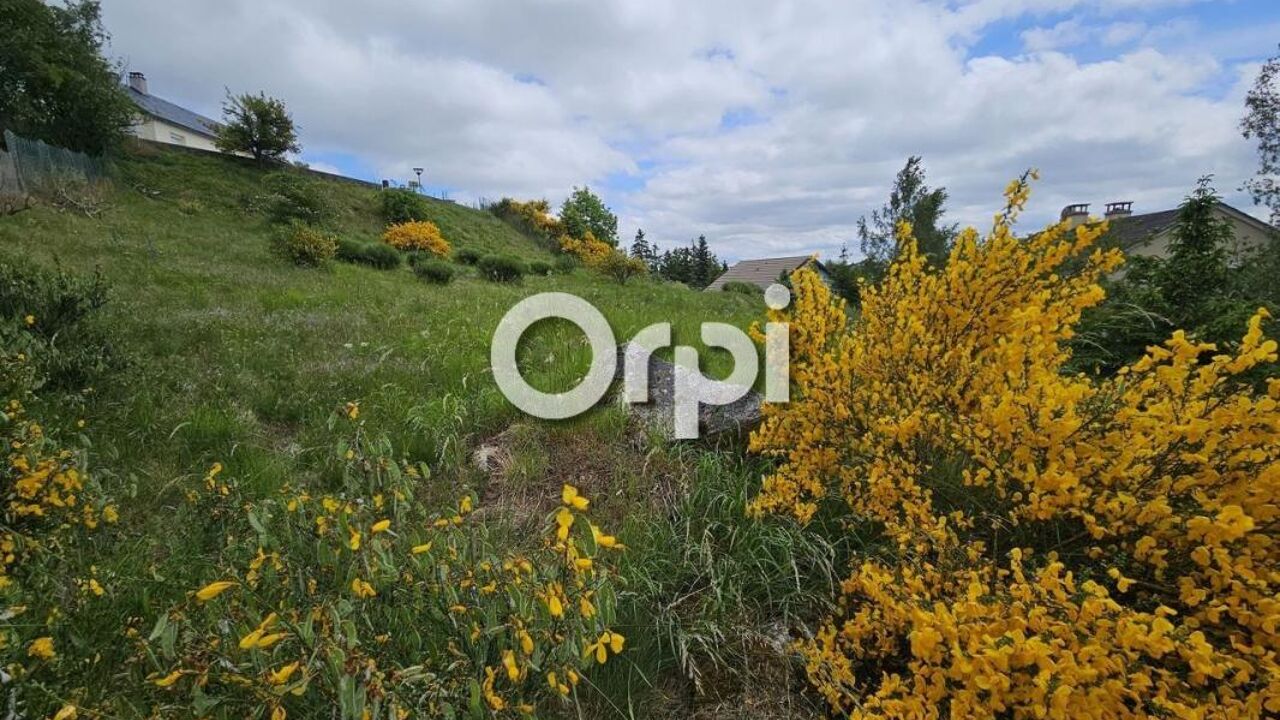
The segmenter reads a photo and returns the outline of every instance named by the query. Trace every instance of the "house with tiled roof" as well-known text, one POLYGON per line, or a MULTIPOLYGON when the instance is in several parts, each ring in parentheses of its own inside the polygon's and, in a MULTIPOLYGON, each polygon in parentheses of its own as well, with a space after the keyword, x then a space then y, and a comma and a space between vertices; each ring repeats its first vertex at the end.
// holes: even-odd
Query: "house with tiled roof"
POLYGON ((131 131, 137 137, 145 140, 217 152, 214 142, 220 124, 207 117, 149 93, 146 76, 140 72, 130 72, 125 90, 139 110, 138 118, 131 131))
MULTIPOLYGON (((1102 241, 1109 246, 1117 247, 1131 256, 1164 258, 1168 256, 1178 209, 1171 209, 1139 214, 1133 213, 1133 203, 1128 201, 1106 203, 1104 216, 1110 226, 1102 241)), ((1214 214, 1231 225, 1234 239, 1228 250, 1228 259, 1233 266, 1239 267, 1263 250, 1277 229, 1269 224, 1225 203, 1218 202, 1214 214)), ((1062 209, 1061 218, 1072 226, 1090 222, 1089 204, 1071 204, 1062 209)))
POLYGON ((731 282, 740 282, 753 284, 765 290, 782 276, 788 276, 800 267, 809 266, 826 282, 830 284, 830 277, 826 269, 815 255, 805 255, 740 261, 726 271, 706 288, 707 291, 721 291, 725 284, 731 282))

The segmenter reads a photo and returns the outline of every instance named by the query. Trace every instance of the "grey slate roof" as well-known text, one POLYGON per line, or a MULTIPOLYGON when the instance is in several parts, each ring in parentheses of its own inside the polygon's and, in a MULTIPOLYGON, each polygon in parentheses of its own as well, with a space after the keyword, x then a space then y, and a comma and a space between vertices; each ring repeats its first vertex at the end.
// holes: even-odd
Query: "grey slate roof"
POLYGON ((763 289, 776 282, 780 274, 785 273, 789 274, 814 258, 809 255, 740 261, 730 268, 707 287, 707 291, 721 290, 726 283, 736 281, 754 284, 763 289))
POLYGON ((1112 220, 1108 229, 1106 239, 1117 247, 1127 250, 1141 243, 1153 235, 1157 234, 1172 226, 1178 214, 1177 208, 1158 212, 1142 214, 1112 220))
MULTIPOLYGON (((1124 251, 1142 243, 1151 237, 1172 227, 1180 210, 1173 209, 1115 219, 1111 221, 1105 240, 1124 251)), ((1225 213, 1247 223, 1255 225, 1259 230, 1270 231, 1275 230, 1262 221, 1225 203, 1219 202, 1218 207, 1225 213)))
POLYGON ((216 121, 152 95, 142 93, 131 87, 125 86, 125 91, 135 104, 145 113, 160 119, 206 136, 213 137, 220 126, 216 121))

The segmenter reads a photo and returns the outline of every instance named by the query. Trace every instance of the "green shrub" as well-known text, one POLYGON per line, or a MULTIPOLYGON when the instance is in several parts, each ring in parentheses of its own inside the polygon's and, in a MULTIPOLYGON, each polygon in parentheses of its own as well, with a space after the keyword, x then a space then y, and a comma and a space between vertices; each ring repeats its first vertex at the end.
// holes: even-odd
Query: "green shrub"
POLYGON ((431 283, 442 285, 450 283, 456 274, 456 268, 444 260, 423 258, 413 264, 413 271, 418 278, 431 283))
POLYGON ((529 271, 531 275, 544 276, 550 275, 553 271, 553 266, 547 262, 539 260, 536 260, 529 263, 529 271))
POLYGON ((345 262, 367 265, 379 269, 393 269, 399 267, 402 262, 402 255, 391 247, 382 243, 372 243, 340 238, 337 241, 336 258, 345 262))
POLYGON ((553 271, 558 274, 567 274, 572 272, 582 265, 577 258, 567 254, 561 254, 556 257, 553 266, 553 271))
POLYGON ((0 346, 6 353, 21 354, 28 359, 29 384, 33 389, 43 386, 56 390, 75 391, 93 384, 100 376, 122 364, 107 335, 90 317, 108 302, 108 287, 99 273, 89 277, 71 275, 59 269, 53 271, 5 263, 0 265, 0 346))
POLYGON ((490 255, 482 257, 477 266, 483 278, 496 282, 511 282, 519 280, 527 271, 526 265, 518 259, 510 256, 490 255))
POLYGON ((331 200, 322 182, 292 171, 276 171, 265 176, 262 182, 263 194, 254 199, 253 205, 266 214, 269 220, 278 223, 302 222, 313 225, 321 225, 332 219, 333 213, 331 200))
POLYGON ((477 265, 483 255, 474 249, 466 248, 456 251, 455 258, 461 264, 472 266, 477 265))
POLYGON ((295 221, 277 234, 277 249, 285 257, 297 265, 307 267, 316 267, 335 257, 337 253, 337 242, 334 236, 310 225, 295 221))
POLYGON ((638 258, 631 257, 619 251, 613 250, 600 260, 596 265, 596 269, 604 275, 620 284, 625 284, 628 280, 646 273, 647 267, 645 263, 638 258))
POLYGON ((426 201, 421 195, 405 189, 387 189, 382 192, 382 214, 384 222, 388 225, 393 225, 417 221, 427 220, 427 206, 426 201))
POLYGON ((722 291, 736 293, 753 296, 758 296, 762 295, 762 290, 756 285, 752 283, 741 281, 728 281, 721 289, 722 291))

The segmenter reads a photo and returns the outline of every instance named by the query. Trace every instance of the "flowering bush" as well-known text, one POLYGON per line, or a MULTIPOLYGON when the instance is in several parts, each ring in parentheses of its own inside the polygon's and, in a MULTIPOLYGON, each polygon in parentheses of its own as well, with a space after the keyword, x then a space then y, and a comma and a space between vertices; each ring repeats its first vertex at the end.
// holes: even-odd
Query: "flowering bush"
POLYGON ((392 225, 384 231, 382 238, 385 243, 400 250, 411 251, 425 251, 441 257, 447 256, 451 249, 449 243, 444 239, 436 225, 428 221, 412 221, 392 225))
POLYGON ((192 502, 247 514, 256 531, 226 549, 226 567, 158 620, 148 638, 136 637, 138 659, 153 668, 145 684, 157 704, 189 703, 194 711, 217 704, 229 707, 260 708, 274 719, 332 713, 345 717, 527 716, 565 702, 574 695, 583 672, 625 650, 626 637, 608 628, 616 606, 612 581, 621 544, 589 520, 589 500, 565 485, 558 510, 548 519, 546 537, 527 550, 498 550, 485 525, 475 520, 475 497, 466 494, 441 513, 427 514, 414 496, 428 470, 393 460, 389 442, 365 436, 358 403, 348 403, 334 417, 352 431, 335 448, 345 467, 342 492, 316 493, 288 487, 278 497, 244 507, 236 484, 216 464, 189 496, 192 502))
POLYGON ((592 268, 597 268, 611 256, 617 250, 612 246, 597 239, 589 230, 580 239, 565 234, 559 238, 560 249, 564 252, 577 258, 586 266, 592 268))
POLYGON ((511 198, 504 198, 488 207, 490 212, 525 234, 547 246, 554 247, 557 239, 565 232, 560 221, 550 215, 550 205, 546 199, 523 201, 518 201, 511 198))
POLYGON ((297 265, 309 267, 319 266, 336 256, 338 248, 337 239, 331 234, 309 225, 295 222, 279 233, 278 240, 278 248, 283 255, 297 265))
POLYGON ((900 229, 901 254, 881 286, 863 288, 861 317, 850 326, 842 305, 811 271, 795 274, 795 306, 772 315, 791 324, 792 376, 798 396, 790 405, 771 405, 750 446, 781 461, 752 506, 755 513, 788 513, 803 522, 828 511, 879 535, 879 544, 853 567, 840 592, 841 612, 797 644, 812 682, 835 711, 857 718, 1010 717, 1259 717, 1280 711, 1280 379, 1271 378, 1262 393, 1242 379, 1253 367, 1276 360, 1277 343, 1262 336, 1263 311, 1254 316, 1238 346, 1217 349, 1179 333, 1110 380, 1062 373, 1070 337, 1082 311, 1103 299, 1096 280, 1122 262, 1118 252, 1089 249, 1104 228, 1055 225, 1026 240, 1010 229, 1029 192, 1026 177, 1007 190, 1008 206, 985 239, 971 229, 960 235, 944 269, 928 268, 905 226, 900 229))

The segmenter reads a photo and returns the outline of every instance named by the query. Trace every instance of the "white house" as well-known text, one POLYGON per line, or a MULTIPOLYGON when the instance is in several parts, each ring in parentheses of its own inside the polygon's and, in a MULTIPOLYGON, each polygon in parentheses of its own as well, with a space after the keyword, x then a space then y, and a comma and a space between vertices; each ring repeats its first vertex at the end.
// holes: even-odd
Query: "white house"
POLYGON ((168 144, 179 145, 216 152, 214 141, 220 123, 149 93, 145 75, 140 72, 129 72, 126 92, 140 111, 138 120, 132 128, 132 134, 142 139, 168 144))

